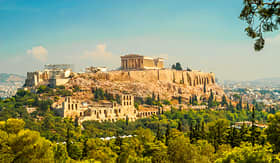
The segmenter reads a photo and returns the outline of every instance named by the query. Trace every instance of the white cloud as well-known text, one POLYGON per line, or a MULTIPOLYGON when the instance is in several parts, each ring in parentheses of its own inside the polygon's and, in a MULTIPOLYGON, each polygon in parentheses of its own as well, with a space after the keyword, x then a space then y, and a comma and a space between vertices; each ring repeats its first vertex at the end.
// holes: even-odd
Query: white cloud
POLYGON ((158 54, 160 55, 156 56, 157 57, 164 58, 162 59, 168 60, 168 54, 158 54))
POLYGON ((113 57, 112 53, 107 51, 106 50, 106 45, 104 44, 99 44, 95 47, 97 48, 92 51, 86 51, 82 57, 83 58, 92 58, 96 60, 105 59, 109 59, 113 57))
POLYGON ((43 62, 47 60, 48 53, 47 49, 42 46, 35 46, 37 47, 32 47, 32 49, 27 50, 27 54, 32 55, 32 57, 38 60, 43 62))

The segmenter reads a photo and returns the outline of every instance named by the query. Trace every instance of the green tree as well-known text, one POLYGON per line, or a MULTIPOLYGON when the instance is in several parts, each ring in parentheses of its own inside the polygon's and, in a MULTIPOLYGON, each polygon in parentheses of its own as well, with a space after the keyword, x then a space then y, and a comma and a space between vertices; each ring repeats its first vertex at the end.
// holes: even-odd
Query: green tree
POLYGON ((235 147, 234 149, 228 152, 225 152, 223 157, 217 160, 216 162, 219 163, 239 162, 246 162, 250 163, 251 162, 260 163, 264 163, 273 162, 272 159, 273 161, 272 151, 270 150, 270 146, 263 146, 259 145, 253 146, 250 144, 246 143, 244 144, 243 144, 239 147, 235 147))
POLYGON ((194 145, 191 144, 189 140, 190 139, 185 138, 183 134, 180 132, 176 130, 172 130, 171 133, 171 139, 169 140, 168 147, 168 152, 169 160, 172 162, 179 162, 181 163, 192 162, 195 160, 197 152, 196 151, 194 145))
POLYGON ((0 162, 53 162, 53 158, 54 158, 53 154, 52 143, 49 141, 41 137, 39 133, 35 131, 23 130, 24 124, 23 120, 10 119, 6 122, 0 122, 0 158, 0 162))
POLYGON ((213 99, 214 101, 214 96, 212 90, 210 91, 210 95, 208 99, 208 108, 212 108, 214 106, 213 99))
POLYGON ((182 97, 180 95, 178 98, 178 103, 181 104, 182 102, 182 97))
POLYGON ((280 152, 280 145, 279 147, 280 141, 280 112, 277 112, 277 113, 273 115, 274 114, 270 114, 268 117, 268 126, 266 130, 265 131, 267 135, 267 139, 273 146, 274 151, 276 152, 280 152))
POLYGON ((225 94, 222 96, 222 100, 221 105, 224 106, 228 106, 227 100, 225 94))
POLYGON ((173 69, 178 70, 182 70, 182 67, 180 63, 178 62, 174 65, 173 63, 172 68, 173 69))
POLYGON ((68 159, 68 155, 66 147, 64 144, 59 143, 55 145, 54 148, 54 158, 56 162, 60 162, 65 163, 68 159))
POLYGON ((209 132, 209 142, 211 142, 215 148, 215 150, 216 152, 219 146, 219 145, 224 144, 226 141, 226 132, 229 126, 229 121, 224 119, 218 119, 218 120, 211 122, 208 124, 209 132))

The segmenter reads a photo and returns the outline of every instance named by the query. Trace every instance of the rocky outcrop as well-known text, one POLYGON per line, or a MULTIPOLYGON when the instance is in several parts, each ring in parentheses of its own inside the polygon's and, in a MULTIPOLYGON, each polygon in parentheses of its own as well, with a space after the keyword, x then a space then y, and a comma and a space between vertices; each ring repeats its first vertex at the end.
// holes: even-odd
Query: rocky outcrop
POLYGON ((101 72, 95 73, 90 73, 80 74, 76 76, 68 82, 68 88, 74 85, 78 85, 84 89, 88 89, 96 87, 100 87, 110 92, 115 93, 122 93, 124 92, 132 94, 135 96, 147 97, 152 95, 152 93, 159 94, 163 98, 169 99, 174 96, 181 96, 187 98, 194 94, 198 96, 209 95, 211 89, 216 95, 220 96, 224 94, 223 90, 215 82, 215 77, 214 73, 206 73, 195 71, 180 71, 168 69, 163 69, 159 70, 142 70, 120 71, 101 72))
POLYGON ((95 73, 90 75, 92 79, 102 80, 119 81, 125 81, 146 82, 155 82, 159 81, 164 82, 170 82, 179 84, 183 84, 187 86, 207 85, 215 84, 215 77, 214 73, 207 73, 191 71, 181 71, 166 69, 162 70, 146 70, 124 71, 119 71, 103 72, 95 73))

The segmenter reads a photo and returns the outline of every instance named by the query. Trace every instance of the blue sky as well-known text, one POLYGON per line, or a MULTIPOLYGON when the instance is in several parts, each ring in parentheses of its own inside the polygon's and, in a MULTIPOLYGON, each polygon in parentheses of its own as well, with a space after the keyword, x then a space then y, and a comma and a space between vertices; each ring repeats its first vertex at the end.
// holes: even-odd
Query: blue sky
POLYGON ((161 56, 167 59, 166 66, 178 61, 187 67, 209 72, 215 72, 220 79, 241 80, 249 80, 266 77, 278 77, 278 61, 280 57, 277 53, 280 49, 276 46, 280 44, 280 37, 276 34, 267 37, 269 45, 260 53, 254 54, 251 41, 244 32, 245 23, 237 19, 242 7, 242 0, 233 0, 229 1, 221 0, 203 0, 199 1, 183 0, 143 0, 139 1, 123 0, 8 0, 0 0, 0 72, 4 72, 24 74, 28 71, 40 69, 47 63, 74 63, 77 71, 79 71, 86 66, 94 65, 115 68, 120 65, 119 56, 128 53, 138 53, 150 56, 161 56))

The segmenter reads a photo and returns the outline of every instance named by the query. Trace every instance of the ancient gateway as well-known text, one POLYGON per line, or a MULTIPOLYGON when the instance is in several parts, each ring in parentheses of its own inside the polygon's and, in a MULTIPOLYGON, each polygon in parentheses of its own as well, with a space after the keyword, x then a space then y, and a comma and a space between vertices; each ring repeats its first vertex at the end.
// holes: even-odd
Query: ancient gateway
POLYGON ((44 69, 43 71, 27 72, 27 78, 25 82, 25 87, 31 87, 41 85, 49 85, 52 87, 54 87, 58 85, 63 85, 69 81, 71 73, 72 73, 73 66, 69 64, 47 64, 44 69))
POLYGON ((124 70, 137 69, 141 70, 148 69, 160 69, 164 68, 164 62, 163 58, 153 58, 136 54, 127 54, 129 55, 121 56, 121 68, 124 70))

